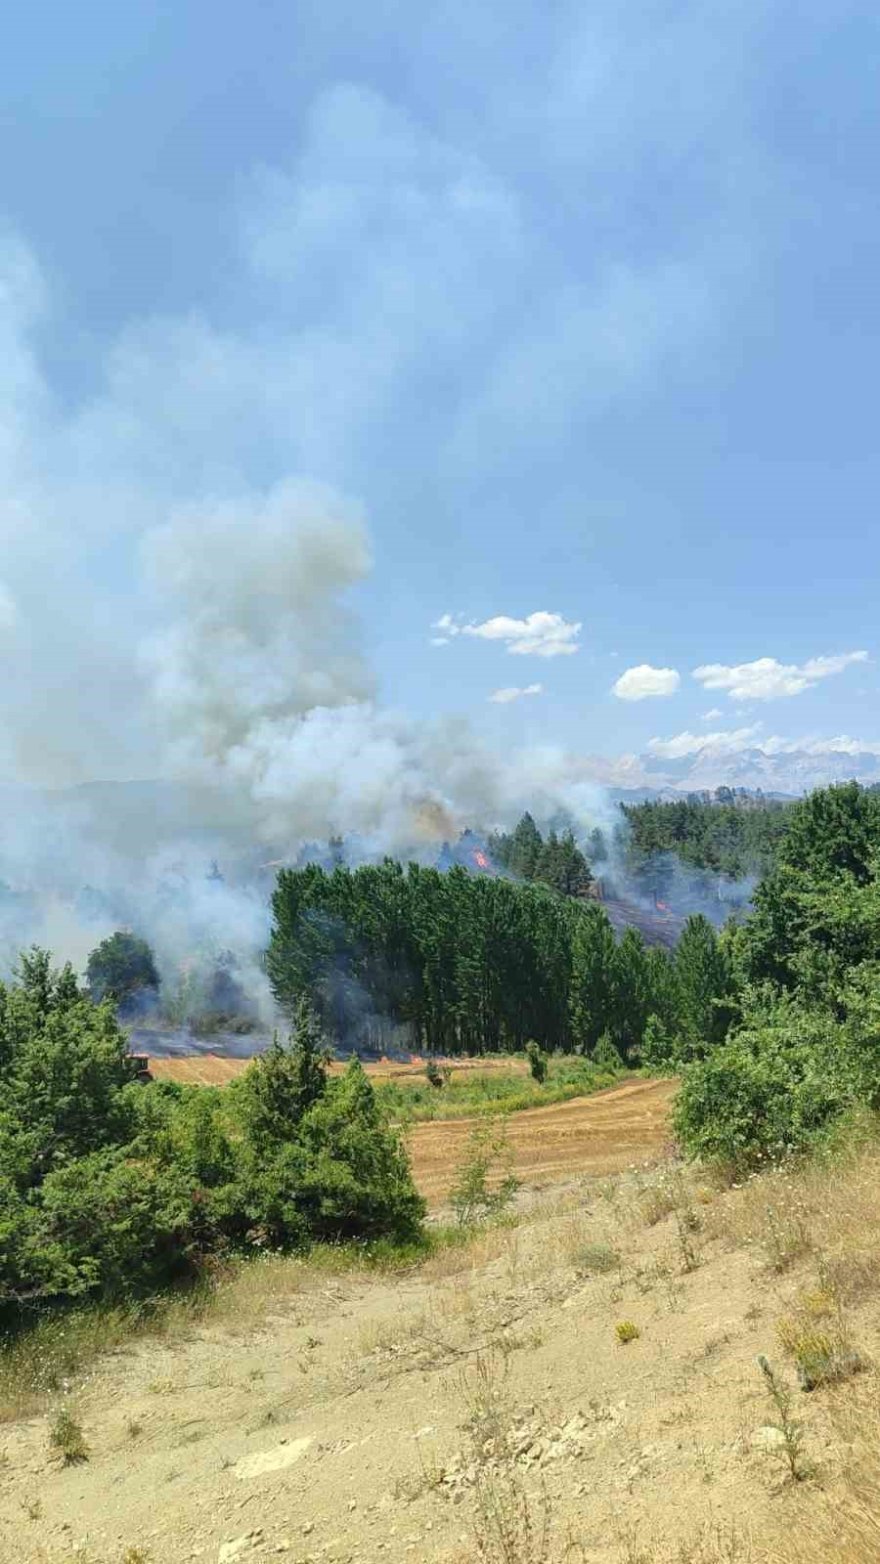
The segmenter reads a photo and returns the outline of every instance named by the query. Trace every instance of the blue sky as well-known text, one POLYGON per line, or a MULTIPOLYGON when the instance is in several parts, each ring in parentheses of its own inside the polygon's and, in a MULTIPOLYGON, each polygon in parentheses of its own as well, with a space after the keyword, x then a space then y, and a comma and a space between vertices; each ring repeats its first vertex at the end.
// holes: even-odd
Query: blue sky
POLYGON ((100 775, 126 745, 136 773, 150 756, 149 721, 132 713, 131 685, 155 607, 138 571, 143 537, 177 509, 267 493, 290 479, 313 479, 348 497, 367 520, 374 565, 351 589, 382 703, 425 719, 461 712, 497 746, 558 742, 578 753, 694 753, 707 733, 744 735, 717 747, 774 740, 877 745, 878 446, 880 21, 875 5, 743 1, 533 4, 281 4, 32 4, 7 18, 3 67, 6 133, 0 140, 0 573, 10 605, 6 721, 18 736, 5 768, 39 778, 47 746, 40 718, 75 714, 47 769, 55 781, 84 774, 83 740, 100 775), (510 628, 536 614, 558 615, 557 632, 510 628))

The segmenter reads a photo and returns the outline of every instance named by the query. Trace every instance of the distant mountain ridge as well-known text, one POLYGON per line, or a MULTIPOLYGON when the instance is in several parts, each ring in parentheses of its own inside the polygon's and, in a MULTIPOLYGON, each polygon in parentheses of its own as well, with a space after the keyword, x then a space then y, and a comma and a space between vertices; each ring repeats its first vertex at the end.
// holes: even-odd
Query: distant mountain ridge
POLYGON ((723 785, 783 796, 795 796, 835 782, 857 780, 867 784, 880 781, 880 756, 868 751, 853 752, 801 749, 776 754, 753 746, 729 753, 715 753, 709 748, 677 760, 649 754, 640 757, 648 781, 659 787, 671 787, 677 790, 712 790, 723 785))

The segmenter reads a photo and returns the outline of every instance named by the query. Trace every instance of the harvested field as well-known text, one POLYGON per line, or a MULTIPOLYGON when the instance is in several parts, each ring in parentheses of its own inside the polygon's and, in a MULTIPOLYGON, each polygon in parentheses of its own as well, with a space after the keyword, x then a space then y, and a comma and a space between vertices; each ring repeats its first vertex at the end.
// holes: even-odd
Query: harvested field
MULTIPOLYGON (((678 1082, 668 1079, 652 1081, 634 1080, 595 1094, 510 1115, 505 1118, 507 1140, 513 1151, 517 1176, 534 1187, 578 1174, 604 1175, 652 1160, 663 1152, 669 1140, 668 1115, 678 1082)), ((431 1206, 442 1205, 466 1149, 474 1120, 434 1120, 412 1126, 408 1140, 416 1181, 431 1206)))
MULTIPOLYGON (((251 1060, 206 1053, 176 1057, 149 1057, 149 1072, 155 1080, 173 1080, 183 1084, 224 1085, 246 1071, 251 1060)), ((529 1071, 526 1061, 499 1056, 495 1059, 458 1059, 440 1062, 448 1065, 454 1075, 467 1074, 519 1074, 527 1078, 529 1071)), ((364 1063, 364 1069, 371 1078, 378 1080, 416 1081, 426 1079, 424 1061, 416 1059, 408 1062, 383 1059, 364 1063)), ((346 1061, 335 1061, 330 1067, 331 1075, 340 1073, 346 1068, 346 1061)))

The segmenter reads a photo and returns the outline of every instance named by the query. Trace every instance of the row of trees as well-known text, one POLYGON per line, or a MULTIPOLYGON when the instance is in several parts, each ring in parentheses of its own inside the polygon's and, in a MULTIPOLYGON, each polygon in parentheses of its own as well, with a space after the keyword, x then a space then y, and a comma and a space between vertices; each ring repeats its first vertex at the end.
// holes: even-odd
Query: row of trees
POLYGON ((332 1039, 342 1045, 383 1047, 396 1028, 401 1042, 423 1052, 450 1054, 521 1050, 531 1039, 544 1048, 594 1053, 603 1037, 621 1059, 637 1060, 647 1034, 694 1049, 717 1036, 724 1014, 715 1001, 726 985, 724 962, 713 927, 702 917, 690 919, 675 954, 647 946, 633 928, 617 940, 601 904, 559 896, 541 886, 470 874, 458 866, 447 873, 388 860, 380 865, 328 872, 317 866, 280 871, 273 901, 274 924, 266 960, 269 977, 278 1005, 289 1012, 303 994, 311 999, 332 1039))

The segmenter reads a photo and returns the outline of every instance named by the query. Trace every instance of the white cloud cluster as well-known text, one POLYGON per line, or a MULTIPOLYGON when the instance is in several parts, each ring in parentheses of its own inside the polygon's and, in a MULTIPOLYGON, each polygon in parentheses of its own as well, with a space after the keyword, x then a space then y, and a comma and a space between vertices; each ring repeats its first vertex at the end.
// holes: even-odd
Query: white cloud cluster
POLYGON ((531 655, 549 658, 577 653, 580 646, 578 637, 582 628, 581 622, 567 622, 561 614, 538 610, 521 619, 500 615, 478 623, 465 623, 447 612, 431 626, 437 633, 432 639, 433 645, 442 645, 458 635, 502 643, 508 653, 515 655, 531 655))
POLYGON ((509 704, 525 697, 537 696, 543 692, 543 685, 539 683, 534 683, 524 687, 503 687, 492 692, 488 698, 490 702, 498 704, 509 704))
POLYGON ((693 675, 706 689, 726 691, 733 700, 768 700, 798 695, 825 678, 841 673, 850 665, 867 661, 868 653, 864 650, 835 655, 815 657, 800 665, 780 663, 776 658, 763 658, 741 665, 706 664, 693 670, 693 675))
POLYGON ((676 669, 668 668, 656 668, 645 663, 627 669, 616 681, 612 687, 612 693, 620 699, 633 702, 651 698, 672 696, 680 687, 680 676, 676 669))

